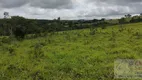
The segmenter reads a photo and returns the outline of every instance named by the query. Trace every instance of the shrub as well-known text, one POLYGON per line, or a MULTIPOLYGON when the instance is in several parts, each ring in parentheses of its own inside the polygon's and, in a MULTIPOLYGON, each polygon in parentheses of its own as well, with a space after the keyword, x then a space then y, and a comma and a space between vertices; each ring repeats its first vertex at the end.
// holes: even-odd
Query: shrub
POLYGON ((11 56, 15 55, 15 50, 13 46, 9 46, 8 48, 7 46, 7 49, 9 53, 11 56))
POLYGON ((90 29, 90 35, 95 35, 96 33, 96 29, 94 28, 95 29, 90 29))
POLYGON ((140 39, 142 36, 140 33, 141 32, 136 32, 132 34, 134 35, 132 36, 136 36, 137 39, 140 39))
POLYGON ((34 52, 35 58, 42 57, 44 56, 42 49, 43 45, 40 43, 36 43, 34 47, 34 52))
POLYGON ((116 34, 114 31, 112 31, 111 36, 109 40, 110 41, 111 41, 115 40, 116 34))
POLYGON ((7 37, 2 37, 1 40, 2 43, 9 43, 7 44, 11 43, 11 39, 7 37))

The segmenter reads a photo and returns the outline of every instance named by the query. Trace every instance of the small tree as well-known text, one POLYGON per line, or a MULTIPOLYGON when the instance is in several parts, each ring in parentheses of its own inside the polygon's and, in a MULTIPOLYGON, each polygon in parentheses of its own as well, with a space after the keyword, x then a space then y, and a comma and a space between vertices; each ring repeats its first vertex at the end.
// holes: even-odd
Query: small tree
POLYGON ((123 31, 123 25, 125 22, 125 18, 121 18, 120 20, 119 18, 120 30, 119 29, 120 32, 123 31))

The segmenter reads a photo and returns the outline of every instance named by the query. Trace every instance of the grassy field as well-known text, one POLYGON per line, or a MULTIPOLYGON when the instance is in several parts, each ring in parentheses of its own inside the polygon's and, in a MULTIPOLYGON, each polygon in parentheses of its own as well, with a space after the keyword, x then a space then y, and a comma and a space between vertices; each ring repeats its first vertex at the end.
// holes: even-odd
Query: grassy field
POLYGON ((108 27, 105 29, 98 28, 90 31, 90 29, 78 30, 59 32, 48 34, 49 35, 45 37, 41 37, 34 39, 26 39, 22 41, 18 41, 14 40, 11 42, 0 42, 0 80, 116 80, 118 79, 114 79, 114 61, 117 59, 141 59, 142 57, 142 23, 134 23, 136 24, 131 24, 123 25, 123 29, 122 27, 121 29, 119 25, 113 26, 108 27))

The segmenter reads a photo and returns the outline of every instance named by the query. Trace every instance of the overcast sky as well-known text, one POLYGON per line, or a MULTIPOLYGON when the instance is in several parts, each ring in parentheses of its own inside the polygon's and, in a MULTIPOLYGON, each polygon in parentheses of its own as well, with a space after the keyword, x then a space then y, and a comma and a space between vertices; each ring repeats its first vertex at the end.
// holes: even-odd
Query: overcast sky
POLYGON ((49 19, 53 19, 59 17, 61 17, 61 19, 86 19, 103 18, 114 18, 121 17, 121 16, 129 13, 130 14, 137 14, 142 13, 142 0, 0 0, 0 18, 3 18, 3 12, 10 12, 8 13, 12 16, 16 15, 23 16, 27 18, 49 19))

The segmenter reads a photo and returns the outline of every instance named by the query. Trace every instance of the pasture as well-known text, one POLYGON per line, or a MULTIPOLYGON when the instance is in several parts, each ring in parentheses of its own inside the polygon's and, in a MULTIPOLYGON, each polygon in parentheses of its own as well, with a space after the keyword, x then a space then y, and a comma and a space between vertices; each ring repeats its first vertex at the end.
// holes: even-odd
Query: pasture
POLYGON ((47 34, 47 36, 30 39, 26 39, 19 41, 15 39, 7 38, 1 38, 0 47, 0 80, 116 80, 118 79, 114 79, 114 61, 117 59, 138 59, 142 58, 142 23, 135 23, 131 24, 127 24, 123 25, 123 29, 118 25, 106 27, 105 29, 100 28, 88 29, 77 30, 65 31, 50 33, 47 34))

